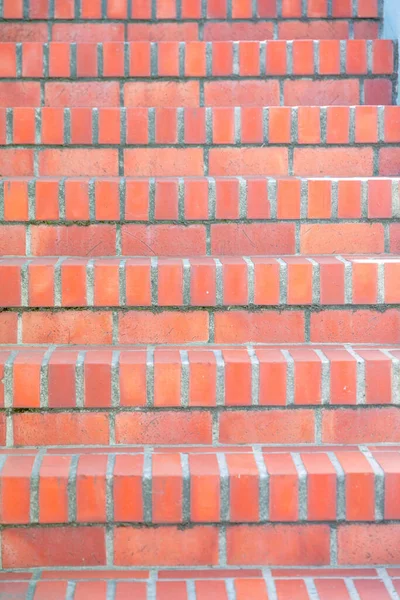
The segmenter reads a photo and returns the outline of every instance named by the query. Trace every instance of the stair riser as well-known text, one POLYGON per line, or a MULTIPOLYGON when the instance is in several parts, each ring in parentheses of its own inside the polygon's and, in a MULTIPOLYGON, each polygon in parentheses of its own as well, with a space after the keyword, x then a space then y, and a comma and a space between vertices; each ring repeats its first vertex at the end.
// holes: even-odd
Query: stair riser
POLYGON ((393 564, 400 562, 400 524, 364 525, 340 525, 336 528, 322 525, 286 525, 232 526, 228 527, 204 526, 182 529, 171 526, 158 528, 111 527, 106 531, 104 526, 84 527, 61 527, 4 529, 2 536, 2 550, 3 568, 22 568, 56 566, 188 566, 250 566, 255 565, 276 566, 319 566, 393 564))
POLYGON ((48 22, 0 22, 0 39, 4 42, 64 42, 97 43, 106 40, 110 42, 153 41, 194 41, 198 40, 213 41, 257 40, 330 39, 379 39, 383 22, 373 19, 322 19, 281 21, 260 19, 256 22, 242 19, 236 22, 224 20, 204 23, 191 21, 181 22, 128 22, 126 29, 124 21, 120 22, 98 23, 93 21, 82 23, 65 22, 61 23, 50 22, 51 35, 50 39, 48 22))
POLYGON ((393 589, 400 591, 400 583, 397 569, 345 569, 341 568, 303 569, 294 570, 282 569, 265 570, 257 569, 194 569, 183 571, 152 570, 150 577, 148 571, 140 570, 115 570, 101 571, 90 568, 81 570, 40 572, 39 578, 33 578, 32 572, 22 574, 23 582, 19 572, 5 573, 0 588, 5 593, 18 595, 21 600, 29 600, 33 595, 64 599, 75 593, 75 598, 94 597, 98 600, 122 600, 126 598, 134 598, 138 600, 164 600, 168 598, 179 598, 179 600, 209 600, 212 594, 220 600, 236 599, 267 600, 273 594, 279 599, 300 597, 304 600, 332 600, 332 594, 340 594, 343 600, 350 600, 351 596, 365 600, 375 593, 377 598, 388 600, 393 589), (388 574, 393 572, 393 578, 388 574))
POLYGON ((84 349, 72 349, 2 350, 0 357, 0 374, 3 380, 0 402, 3 407, 10 409, 115 408, 208 408, 261 407, 340 406, 367 407, 373 405, 400 405, 400 350, 325 347, 321 349, 289 347, 287 349, 269 348, 212 349, 200 348, 142 350, 84 349))
MULTIPOLYGON (((186 178, 92 178, 20 178, 0 179, 0 214, 3 224, 17 221, 70 223, 77 221, 86 224, 111 221, 154 223, 168 221, 192 223, 197 221, 211 223, 220 221, 295 220, 312 222, 321 221, 384 221, 400 217, 399 179, 296 179, 277 179, 257 176, 250 178, 241 177, 219 178, 210 177, 186 178)), ((236 239, 240 233, 238 228, 231 238, 236 239)), ((75 249, 71 247, 66 253, 73 254, 75 249)))
POLYGON ((145 310, 64 310, 4 311, 0 313, 0 344, 121 344, 188 344, 205 343, 228 344, 259 343, 371 343, 398 344, 400 340, 400 310, 398 305, 392 308, 375 309, 361 308, 354 309, 330 308, 320 311, 295 307, 287 310, 274 307, 268 310, 170 310, 155 311, 145 310))
POLYGON ((220 1, 210 0, 188 0, 168 2, 146 0, 129 2, 129 0, 109 0, 105 3, 101 0, 56 0, 52 3, 48 0, 42 1, 39 5, 32 0, 24 3, 11 0, 3 0, 3 10, 2 15, 3 19, 62 20, 78 19, 83 20, 124 20, 128 19, 149 20, 223 19, 224 21, 233 19, 280 18, 285 19, 329 17, 340 18, 382 18, 383 1, 371 2, 358 6, 346 0, 324 0, 317 5, 311 0, 304 2, 300 0, 273 0, 266 2, 262 0, 251 1, 225 0, 220 1))
POLYGON ((1 414, 3 445, 20 447, 29 446, 106 446, 110 444, 114 447, 129 445, 179 446, 185 448, 191 445, 215 445, 216 449, 225 444, 337 444, 400 443, 400 417, 398 407, 316 408, 300 407, 285 409, 263 407, 259 409, 253 408, 230 410, 210 409, 206 410, 162 410, 156 409, 136 410, 84 410, 80 407, 79 411, 60 412, 32 410, 21 410, 10 415, 1 414))
POLYGON ((264 453, 250 449, 242 454, 239 448, 231 453, 177 453, 85 455, 14 455, 2 457, 0 480, 1 491, 0 512, 3 525, 90 523, 116 522, 153 524, 210 523, 312 522, 359 521, 371 522, 400 519, 400 510, 395 498, 400 478, 400 456, 398 452, 372 453, 357 451, 306 453, 264 453))
POLYGON ((156 256, 160 257, 175 256, 181 257, 213 255, 226 256, 289 255, 297 253, 313 254, 365 254, 389 252, 396 253, 400 247, 400 228, 398 220, 391 223, 323 223, 319 224, 271 223, 252 223, 247 224, 223 223, 208 226, 204 224, 186 226, 172 225, 107 225, 71 226, 27 225, 3 225, 0 230, 0 256, 34 256, 38 257, 61 256, 156 256))

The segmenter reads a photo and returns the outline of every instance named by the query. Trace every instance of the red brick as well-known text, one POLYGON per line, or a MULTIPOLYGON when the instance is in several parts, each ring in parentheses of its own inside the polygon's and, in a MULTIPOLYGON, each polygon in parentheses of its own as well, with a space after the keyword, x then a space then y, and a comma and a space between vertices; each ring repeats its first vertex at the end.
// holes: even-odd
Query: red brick
MULTIPOLYGON (((206 22, 204 25, 204 40, 209 41, 227 41, 234 40, 238 41, 243 40, 255 40, 264 41, 269 39, 273 39, 273 29, 270 23, 261 21, 255 22, 229 22, 227 21, 223 22, 206 22)), ((213 54, 216 52, 213 47, 213 54)))
POLYGON ((314 442, 314 416, 311 410, 302 409, 294 411, 278 410, 269 410, 268 412, 252 411, 221 412, 220 417, 220 425, 219 442, 223 444, 245 444, 264 443, 269 444, 308 443, 314 442))
POLYGON ((187 108, 184 113, 184 135, 185 143, 190 144, 196 144, 205 143, 206 139, 205 110, 202 106, 199 108, 187 108))
POLYGON ((78 258, 76 259, 68 258, 62 263, 61 270, 61 288, 62 306, 87 306, 87 291, 86 274, 87 260, 78 258))
POLYGON ((364 84, 364 103, 371 105, 384 105, 391 104, 393 101, 392 95, 393 91, 392 87, 392 83, 389 79, 377 78, 372 79, 365 79, 364 84))
POLYGON ((400 528, 398 524, 365 524, 361 525, 356 524, 352 525, 341 525, 338 529, 338 564, 355 565, 361 564, 365 565, 392 564, 398 564, 400 556, 400 528))
POLYGON ((16 70, 17 66, 16 55, 16 45, 11 43, 2 43, 0 47, 0 77, 5 78, 9 78, 16 77, 16 70))
POLYGON ((118 175, 118 157, 117 150, 113 149, 92 149, 59 149, 45 150, 41 151, 39 158, 39 171, 41 175, 48 175, 76 176, 87 175, 91 176, 118 175))
POLYGON ((211 428, 211 413, 191 411, 190 413, 166 411, 161 412, 139 412, 117 413, 116 418, 116 443, 121 444, 159 444, 166 445, 189 444, 210 444, 212 435, 211 428))
POLYGON ((279 105, 279 83, 275 80, 264 81, 250 80, 240 81, 206 81, 204 85, 205 101, 205 106, 268 106, 279 105))
POLYGON ((92 112, 91 108, 77 108, 75 107, 71 109, 71 144, 84 144, 91 145, 93 140, 92 123, 92 112))
POLYGON ((151 267, 149 259, 132 259, 127 261, 126 266, 126 301, 128 306, 147 306, 151 305, 151 267))
POLYGON ((4 82, 0 81, 0 107, 7 107, 11 106, 15 107, 20 106, 22 107, 27 106, 40 106, 40 82, 12 81, 4 82))
POLYGON ((357 223, 342 223, 340 224, 312 224, 302 225, 300 230, 301 252, 307 254, 314 254, 367 253, 382 253, 384 250, 384 238, 383 225, 376 223, 371 224, 357 223))
POLYGON ((35 144, 35 109, 31 108, 20 107, 13 109, 13 143, 17 145, 31 144, 35 144))
POLYGON ((396 223, 390 226, 390 251, 395 253, 400 251, 400 224, 396 223))
POLYGON ((311 315, 311 342, 342 342, 351 343, 355 342, 366 343, 398 343, 399 339, 400 313, 394 309, 390 309, 383 313, 379 313, 369 310, 345 311, 346 310, 334 311, 327 310, 320 314, 315 313, 311 315))
POLYGON ((107 407, 111 406, 111 374, 112 352, 104 351, 89 351, 85 354, 84 367, 84 387, 85 407, 107 407))
POLYGON ((217 373, 215 356, 212 352, 208 352, 205 356, 204 351, 188 350, 189 370, 189 406, 216 406, 216 381, 217 373))
POLYGON ((59 182, 57 179, 53 180, 47 180, 41 181, 37 181, 35 190, 36 192, 35 214, 36 220, 57 220, 59 217, 59 182))
POLYGON ((62 527, 36 528, 32 527, 24 529, 10 529, 4 532, 2 538, 2 552, 4 568, 24 568, 50 566, 92 566, 105 565, 106 558, 105 553, 105 530, 100 527, 83 527, 79 528, 69 527, 62 527))
POLYGON ((175 144, 178 142, 177 135, 177 111, 173 108, 159 108, 156 109, 155 120, 155 142, 158 144, 175 144))
POLYGON ((79 414, 69 413, 32 413, 27 412, 15 414, 13 418, 14 432, 14 442, 16 446, 21 446, 76 445, 91 445, 108 444, 109 438, 108 420, 106 413, 83 413, 79 414))
POLYGON ((181 402, 181 363, 179 351, 175 350, 156 350, 154 357, 154 406, 180 406, 181 402))
POLYGON ((75 367, 78 354, 77 350, 60 353, 53 353, 50 358, 48 370, 48 401, 49 407, 75 407, 76 403, 75 372, 75 367))
POLYGON ((0 314, 0 343, 5 344, 17 344, 17 321, 18 317, 17 313, 4 312, 0 314))
POLYGON ((125 214, 125 218, 128 220, 148 220, 149 212, 149 182, 145 180, 126 180, 126 191, 125 214))
POLYGON ((304 315, 298 311, 283 313, 272 311, 249 312, 236 310, 228 312, 219 312, 215 314, 215 343, 234 343, 257 342, 279 343, 284 342, 300 342, 304 341, 304 315))
POLYGON ((158 272, 158 304, 161 306, 181 306, 183 303, 183 266, 182 261, 171 258, 171 259, 159 257, 158 272))
POLYGON ((338 218, 361 218, 361 182, 359 181, 344 180, 338 182, 338 218))
POLYGON ((347 40, 346 45, 346 74, 367 74, 367 48, 365 40, 347 40))
POLYGON ((392 218, 392 181, 384 179, 380 180, 375 178, 368 181, 368 218, 392 218))
POLYGON ((312 276, 313 266, 308 260, 298 257, 289 257, 285 259, 287 266, 287 304, 312 304, 312 276))
POLYGON ((298 505, 299 501, 298 482, 298 477, 295 465, 289 453, 281 454, 264 454, 264 459, 269 476, 269 509, 270 507, 269 518, 272 521, 296 521, 298 518, 299 510, 298 505))
POLYGON ((43 358, 43 353, 24 353, 23 351, 19 353, 14 362, 13 371, 13 406, 17 408, 22 407, 39 408, 40 404, 40 392, 41 366, 43 358))
POLYGON ((353 282, 353 304, 374 304, 377 302, 378 274, 378 266, 377 264, 353 262, 352 268, 353 282))
POLYGON ((194 41, 192 42, 187 42, 185 46, 185 59, 184 70, 185 76, 192 77, 204 77, 206 74, 206 46, 204 41, 194 41))
POLYGON ((379 174, 383 176, 398 176, 398 167, 400 156, 400 149, 397 147, 385 147, 380 149, 379 154, 379 174))
MULTIPOLYGON (((321 20, 311 20, 301 21, 298 20, 294 21, 278 21, 278 36, 280 40, 307 39, 329 40, 344 39, 348 39, 349 35, 349 27, 347 21, 321 20)), ((355 30, 358 23, 354 23, 355 30)), ((367 40, 371 37, 367 35, 367 40)))
POLYGON ((197 40, 199 36, 198 33, 198 24, 193 22, 178 22, 158 23, 154 22, 149 24, 141 23, 128 23, 128 30, 127 37, 128 41, 150 41, 154 42, 163 41, 182 41, 197 40))
MULTIPOLYGON (((96 43, 91 42, 84 45, 80 44, 77 45, 77 49, 76 66, 77 77, 97 77, 99 73, 98 55, 96 43)), ((72 27, 69 23, 68 27, 72 27)))
POLYGON ((286 148, 245 148, 212 148, 209 152, 209 169, 210 175, 258 175, 267 169, 269 174, 274 175, 287 175, 288 171, 288 154, 286 148))
POLYGON ((341 465, 345 475, 346 520, 351 521, 373 521, 375 517, 375 475, 365 456, 359 452, 336 452, 336 456, 341 465))
POLYGON ((198 225, 193 225, 186 227, 178 225, 155 225, 151 226, 131 224, 122 227, 122 255, 159 255, 185 256, 206 254, 206 243, 204 226, 198 225))
POLYGON ((260 73, 260 46, 258 42, 254 41, 242 41, 239 45, 239 74, 242 76, 258 76, 260 73))
POLYGON ((208 314, 205 312, 187 312, 183 313, 169 312, 153 313, 146 311, 140 312, 127 312, 120 315, 119 322, 119 341, 121 344, 144 343, 173 343, 204 342, 208 341, 208 314))
POLYGON ((309 180, 308 185, 308 218, 313 219, 322 219, 324 218, 329 219, 331 215, 331 182, 324 180, 309 180))
POLYGON ((154 454, 152 460, 152 522, 157 523, 178 523, 182 521, 182 508, 183 478, 181 460, 181 455, 177 453, 175 454, 154 454))
POLYGON ((67 107, 82 106, 82 104, 86 107, 104 107, 119 106, 119 85, 117 81, 85 82, 80 81, 76 82, 45 82, 45 105, 55 107, 67 107))
MULTIPOLYGON (((200 148, 140 148, 136 149, 128 149, 124 151, 125 169, 125 175, 138 176, 194 176, 203 174, 203 150, 200 148)), ((99 174, 116 174, 118 173, 107 171, 99 174)), ((104 152, 115 152, 112 150, 108 150, 104 152)))
POLYGON ((294 40, 292 45, 293 59, 293 75, 314 75, 314 49, 312 40, 294 40))
POLYGON ((169 180, 164 180, 160 179, 156 181, 155 199, 154 216, 155 220, 177 220, 179 216, 178 181, 177 179, 169 180))
POLYGON ((257 349, 256 354, 259 361, 259 377, 260 381, 259 390, 259 401, 260 405, 277 405, 282 406, 286 405, 287 369, 287 364, 285 359, 278 349, 257 349))
POLYGON ((307 473, 308 510, 307 515, 308 519, 317 521, 322 520, 336 520, 336 498, 337 494, 336 473, 335 469, 333 465, 326 454, 320 453, 304 453, 300 455, 307 473))
POLYGON ((294 152, 294 174, 302 176, 317 176, 317 177, 330 175, 343 177, 350 176, 360 176, 373 175, 373 150, 370 148, 348 148, 344 149, 338 148, 297 148, 294 152))
POLYGON ((269 130, 268 134, 270 143, 280 143, 289 144, 291 141, 291 109, 287 107, 271 107, 269 110, 269 130))
POLYGON ((5 307, 19 306, 21 303, 21 265, 18 259, 14 260, 10 259, 5 263, 0 263, 0 304, 2 308, 5 307))
POLYGON ((326 412, 323 416, 322 427, 322 437, 323 443, 353 444, 399 442, 400 440, 399 430, 400 421, 398 411, 394 408, 371 408, 369 409, 360 409, 356 411, 347 409, 331 411, 326 412))
POLYGON ((373 40, 373 48, 372 71, 375 74, 392 74, 394 69, 394 51, 393 44, 392 40, 373 40))
POLYGON ((5 0, 3 7, 3 18, 8 19, 17 19, 23 17, 23 0, 5 0))
POLYGON ((384 471, 385 481, 384 519, 398 519, 399 513, 398 495, 400 468, 399 454, 394 452, 383 452, 385 451, 374 454, 374 457, 378 462, 384 471))
POLYGON ((275 41, 272 43, 267 43, 266 48, 266 73, 269 75, 285 75, 287 72, 287 50, 288 46, 286 42, 282 41, 275 41))
POLYGON ((120 402, 121 406, 144 406, 146 403, 146 391, 147 387, 146 378, 146 354, 143 350, 142 352, 122 352, 120 355, 120 363, 119 368, 120 376, 119 380, 120 390, 120 402))
POLYGON ((4 182, 4 219, 7 221, 28 221, 28 183, 24 180, 13 180, 7 181, 4 182))
POLYGON ((71 457, 67 456, 47 456, 43 457, 39 475, 39 523, 64 523, 68 521, 68 480, 71 461, 71 457))
POLYGON ((167 527, 151 529, 145 528, 116 528, 114 535, 114 548, 115 564, 119 566, 131 565, 144 566, 157 564, 163 566, 201 566, 216 565, 218 561, 218 530, 213 527, 202 526, 189 529, 179 529, 175 527, 167 527))
POLYGON ((191 306, 216 306, 216 267, 214 259, 209 257, 205 257, 191 260, 190 269, 191 267, 190 292, 191 306))
MULTIPOLYGON (((88 47, 88 43, 95 43, 107 41, 110 42, 124 41, 124 25, 121 23, 105 22, 91 23, 76 23, 78 22, 60 23, 55 22, 52 27, 52 41, 84 42, 85 46, 79 44, 77 48, 79 54, 81 49, 82 54, 86 54, 88 47)), ((62 3, 66 0, 60 0, 62 3)))
POLYGON ((197 108, 199 105, 199 82, 192 80, 190 81, 181 81, 177 82, 171 81, 149 81, 143 82, 139 81, 133 83, 129 82, 124 84, 124 105, 128 107, 136 107, 140 106, 145 107, 190 107, 197 108))
POLYGON ((106 519, 106 483, 107 455, 99 456, 83 455, 79 457, 76 478, 76 496, 77 522, 104 522, 106 519))
POLYGON ((70 65, 71 59, 70 55, 71 51, 71 46, 69 43, 61 42, 49 42, 49 78, 53 77, 70 78, 70 65))
POLYGON ((349 144, 350 113, 348 107, 327 107, 327 144, 349 144))
POLYGON ((0 149, 0 160, 2 176, 21 176, 21 177, 33 175, 33 150, 29 149, 20 149, 9 148, 5 149, 0 149))
POLYGON ((189 456, 189 465, 191 481, 191 520, 195 522, 218 522, 220 519, 220 473, 217 458, 215 454, 203 455, 196 455, 192 453, 189 456))
POLYGON ((299 80, 288 80, 284 82, 284 104, 290 106, 304 105, 308 106, 316 105, 320 106, 329 105, 349 105, 358 104, 360 100, 359 95, 359 82, 354 79, 339 80, 337 79, 332 80, 326 79, 322 81, 315 80, 313 81, 297 79, 299 80))
POLYGON ((40 225, 32 228, 32 254, 36 256, 58 256, 62 255, 93 256, 111 255, 115 254, 115 227, 111 225, 92 225, 88 228, 75 225, 69 227, 40 225))
POLYGON ((244 565, 251 564, 272 565, 276 564, 283 565, 329 565, 330 559, 329 540, 330 536, 329 527, 325 525, 292 526, 288 525, 262 525, 255 527, 250 527, 246 525, 239 526, 230 528, 227 532, 227 564, 232 565, 244 565))
POLYGON ((22 333, 23 343, 31 343, 36 344, 40 343, 77 344, 104 344, 111 343, 112 339, 112 316, 110 312, 100 313, 102 312, 85 313, 78 311, 66 311, 62 312, 32 312, 24 313, 22 321, 23 335, 22 333))
POLYGON ((2 524, 26 524, 30 522, 30 480, 34 458, 29 456, 8 456, 1 472, 0 481, 0 513, 2 524))
POLYGON ((143 455, 117 455, 114 468, 113 478, 114 516, 116 521, 136 521, 143 522, 143 506, 142 487, 143 467, 144 459, 143 455))
POLYGON ((230 518, 231 522, 257 522, 259 519, 259 475, 257 466, 253 455, 249 454, 232 454, 228 453, 226 456, 227 467, 229 475, 230 507, 230 518))
POLYGON ((78 179, 76 180, 70 179, 65 180, 65 204, 66 220, 89 220, 89 191, 88 180, 84 180, 78 179))
POLYGON ((361 106, 357 106, 355 110, 355 139, 356 143, 378 143, 378 114, 377 107, 361 106))

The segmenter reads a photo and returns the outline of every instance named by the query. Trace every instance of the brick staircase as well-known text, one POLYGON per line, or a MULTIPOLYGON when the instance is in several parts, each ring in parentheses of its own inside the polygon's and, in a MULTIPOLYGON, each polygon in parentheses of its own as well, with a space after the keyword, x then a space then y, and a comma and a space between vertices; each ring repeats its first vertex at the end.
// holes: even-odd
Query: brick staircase
POLYGON ((394 106, 397 93, 397 44, 382 38, 382 5, 376 0, 0 0, 0 460, 0 600, 400 600, 400 106, 394 106))

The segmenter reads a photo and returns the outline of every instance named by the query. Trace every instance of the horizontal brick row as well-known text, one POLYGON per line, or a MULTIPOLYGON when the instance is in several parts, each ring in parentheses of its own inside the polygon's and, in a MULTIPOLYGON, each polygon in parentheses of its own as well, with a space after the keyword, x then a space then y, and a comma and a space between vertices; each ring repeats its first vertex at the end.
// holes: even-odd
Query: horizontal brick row
POLYGON ((44 44, 32 42, 17 43, 7 42, 0 43, 0 78, 67 78, 185 77, 194 78, 239 76, 243 77, 288 76, 392 75, 394 70, 394 51, 397 44, 390 40, 303 40, 285 41, 269 40, 265 42, 255 41, 221 41, 217 42, 191 41, 147 42, 143 41, 129 42, 80 43, 54 42, 44 44))
MULTIPOLYGON (((57 567, 132 566, 136 567, 163 566, 207 567, 214 566, 314 566, 349 566, 361 564, 365 566, 382 564, 393 565, 400 562, 400 527, 399 523, 364 524, 339 524, 336 529, 325 524, 290 525, 286 524, 248 525, 213 526, 201 525, 188 528, 175 526, 154 527, 118 526, 107 528, 103 525, 83 526, 5 528, 2 533, 2 552, 3 568, 57 567)), ((364 589, 365 595, 359 597, 369 600, 373 583, 368 582, 364 589)), ((281 595, 280 599, 294 598, 289 587, 289 594, 281 595)), ((378 595, 379 600, 385 600, 391 596, 378 595)), ((211 597, 209 587, 204 599, 211 597)), ((217 587, 213 581, 214 598, 217 587)), ((88 597, 84 590, 81 597, 88 597)), ((178 598, 175 590, 172 598, 178 598)))
POLYGON ((236 348, 208 349, 204 347, 180 349, 121 350, 110 347, 101 349, 36 349, 2 350, 0 354, 0 373, 2 377, 2 386, 0 390, 0 408, 40 408, 44 409, 128 407, 167 408, 224 407, 247 406, 356 405, 400 404, 400 349, 336 347, 313 348, 304 346, 292 347, 282 348, 236 348))
POLYGON ((137 256, 203 256, 208 254, 225 256, 230 255, 290 255, 299 252, 303 254, 365 254, 389 252, 396 254, 400 253, 400 223, 394 222, 389 224, 377 223, 303 223, 268 223, 226 223, 181 225, 173 224, 138 224, 116 225, 108 224, 72 225, 39 225, 9 224, 0 226, 0 255, 23 256, 137 256))
POLYGON ((6 19, 60 19, 64 20, 77 19, 91 20, 104 19, 120 20, 125 19, 151 20, 188 19, 241 19, 278 18, 289 19, 305 17, 310 18, 324 18, 328 17, 339 18, 378 18, 382 16, 382 3, 378 0, 368 0, 355 4, 348 0, 324 0, 320 1, 310 0, 303 2, 299 0, 236 0, 187 0, 167 2, 160 0, 84 0, 42 0, 38 2, 31 0, 24 2, 20 0, 3 0, 1 18, 6 19))
POLYGON ((219 445, 252 444, 277 444, 281 445, 296 444, 380 444, 400 442, 400 412, 398 407, 359 407, 339 407, 251 408, 231 410, 175 410, 144 409, 122 410, 116 408, 105 410, 65 410, 54 411, 20 410, 6 414, 0 411, 0 444, 8 448, 33 447, 96 446, 118 447, 129 445, 179 446, 184 449, 193 445, 201 445, 206 449, 212 444, 218 450, 219 445))
POLYGON ((370 19, 345 19, 317 18, 305 21, 297 18, 293 20, 280 20, 264 18, 256 20, 232 20, 196 22, 159 21, 135 22, 128 21, 127 25, 123 22, 62 22, 6 21, 0 22, 0 39, 4 42, 100 42, 106 40, 110 42, 135 41, 194 41, 198 40, 211 41, 225 41, 285 39, 285 40, 302 39, 375 39, 380 37, 382 21, 370 19))
POLYGON ((182 344, 205 343, 230 344, 253 343, 371 343, 400 344, 400 308, 381 307, 376 309, 357 308, 316 310, 312 308, 289 308, 283 311, 280 306, 262 310, 223 310, 219 309, 181 310, 93 310, 70 309, 54 310, 22 310, 18 312, 7 309, 0 312, 0 344, 122 344, 182 344))
POLYGON ((105 145, 109 146, 142 145, 266 145, 281 144, 318 145, 391 144, 400 142, 400 106, 308 107, 249 107, 151 108, 33 108, 23 107, 11 109, 0 108, 0 145, 105 145))
POLYGON ((239 447, 236 452, 199 454, 184 453, 100 454, 28 456, 2 456, 0 460, 0 518, 2 525, 129 522, 153 524, 283 522, 312 521, 376 521, 400 519, 400 509, 397 499, 397 490, 400 483, 400 453, 345 451, 313 453, 269 453, 258 451, 241 453, 239 447))
POLYGON ((0 219, 5 222, 20 221, 77 221, 81 222, 112 221, 141 221, 145 222, 170 221, 186 222, 191 221, 283 220, 382 220, 400 218, 399 178, 305 179, 298 178, 242 177, 231 177, 161 178, 108 178, 102 177, 82 178, 0 178, 0 219))
POLYGON ((66 258, 30 259, 14 258, 0 259, 0 307, 90 307, 169 306, 190 307, 248 305, 261 306, 371 304, 400 304, 400 257, 319 257, 295 256, 278 258, 266 257, 219 257, 179 258, 66 258))
POLYGON ((249 569, 237 570, 231 569, 219 570, 214 568, 209 570, 175 571, 167 572, 169 581, 163 580, 163 571, 158 571, 158 580, 149 580, 142 571, 125 571, 111 569, 105 573, 89 570, 56 573, 48 571, 35 580, 24 576, 21 580, 19 573, 9 573, 6 580, 0 584, 0 593, 18 595, 19 600, 27 600, 31 598, 54 598, 66 600, 72 592, 76 598, 95 597, 99 600, 123 600, 127 598, 135 598, 139 600, 164 600, 168 598, 179 598, 179 600, 208 600, 213 596, 221 600, 229 600, 233 597, 237 600, 268 600, 271 596, 277 600, 284 600, 288 598, 331 600, 336 597, 342 600, 350 600, 355 597, 360 600, 370 600, 372 594, 381 600, 391 600, 393 591, 400 592, 400 579, 388 576, 391 569, 379 569, 379 575, 372 569, 346 570, 338 568, 329 569, 299 570, 293 576, 288 569, 282 569, 278 577, 271 575, 270 569, 265 569, 263 577, 261 570, 249 569))
POLYGON ((52 81, 47 79, 43 81, 0 80, 0 107, 31 107, 35 106, 62 107, 82 106, 101 107, 135 106, 140 107, 165 107, 234 106, 287 105, 291 106, 306 105, 353 105, 357 104, 380 105, 395 104, 393 81, 387 77, 311 78, 292 77, 281 80, 271 77, 261 79, 237 78, 200 81, 194 79, 183 81, 156 79, 129 81, 119 80, 52 81))
POLYGON ((1 175, 7 177, 27 177, 31 176, 58 177, 104 176, 113 177, 125 175, 134 177, 219 176, 260 176, 285 177, 289 176, 312 177, 346 177, 399 176, 400 146, 396 144, 392 146, 366 145, 361 147, 335 146, 298 146, 294 147, 271 145, 224 147, 180 146, 133 147, 120 149, 116 147, 79 148, 17 147, 0 148, 1 175))

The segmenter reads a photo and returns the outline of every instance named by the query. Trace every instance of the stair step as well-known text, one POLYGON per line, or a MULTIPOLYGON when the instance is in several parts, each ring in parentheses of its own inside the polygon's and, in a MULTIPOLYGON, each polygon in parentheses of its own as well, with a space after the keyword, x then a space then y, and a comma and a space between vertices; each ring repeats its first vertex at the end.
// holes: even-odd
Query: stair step
POLYGON ((236 256, 217 256, 190 258, 127 257, 89 258, 0 258, 0 304, 1 308, 22 307, 27 308, 68 307, 181 307, 274 306, 285 307, 299 305, 319 307, 337 305, 383 305, 400 304, 400 256, 377 255, 369 256, 301 256, 263 256, 244 257, 236 256))
POLYGON ((348 447, 308 450, 304 448, 268 452, 262 448, 235 447, 217 452, 215 448, 181 453, 175 451, 115 452, 110 449, 103 454, 72 450, 66 454, 52 451, 2 454, 0 505, 3 525, 2 544, 3 568, 95 566, 116 566, 251 566, 256 565, 319 566, 365 564, 396 564, 400 557, 397 541, 400 534, 397 492, 400 476, 400 455, 398 447, 384 446, 376 449, 348 447))
POLYGON ((1 21, 0 26, 0 39, 4 42, 76 42, 97 43, 106 40, 110 42, 153 41, 236 41, 245 40, 252 41, 307 39, 376 39, 380 37, 382 23, 375 19, 352 19, 316 18, 305 21, 300 19, 282 20, 258 18, 256 22, 249 20, 230 21, 226 20, 190 21, 128 22, 125 28, 125 21, 95 22, 51 22, 51 40, 47 22, 1 21))
POLYGON ((332 17, 341 18, 377 19, 382 17, 383 2, 379 1, 364 2, 359 5, 345 0, 322 0, 317 3, 313 0, 267 0, 205 0, 175 0, 167 3, 163 0, 132 0, 109 0, 105 2, 101 0, 55 0, 55 4, 48 0, 42 0, 39 5, 33 0, 29 0, 23 4, 14 0, 3 0, 2 19, 63 20, 75 19, 95 21, 108 19, 113 20, 176 20, 221 19, 225 20, 267 18, 273 19, 320 18, 332 17))
MULTIPOLYGON (((1 403, 8 413, 1 412, 1 444, 20 446, 112 445, 115 449, 122 446, 147 444, 185 446, 211 444, 249 444, 350 444, 400 442, 399 381, 400 346, 347 345, 224 347, 219 346, 153 348, 68 346, 40 348, 1 347, 0 370, 4 384, 1 390, 1 403)), ((359 327, 368 327, 372 318, 369 314, 365 324, 359 327)), ((86 317, 86 328, 91 321, 86 317)), ((145 324, 151 326, 147 316, 145 324)))
MULTIPOLYGON (((199 146, 236 146, 241 148, 278 145, 315 147, 324 146, 353 146, 372 147, 384 143, 385 149, 400 142, 400 106, 303 106, 297 107, 241 106, 191 108, 184 107, 162 108, 109 108, 60 108, 0 108, 0 145, 5 146, 70 146, 89 147, 96 146, 118 147, 194 145, 199 146)), ((217 150, 210 149, 210 172, 217 150)))
POLYGON ((139 600, 225 600, 233 598, 237 600, 285 600, 289 598, 293 600, 350 600, 354 598, 361 600, 390 600, 400 593, 399 569, 395 568, 338 568, 268 569, 243 569, 227 568, 175 570, 152 569, 152 571, 111 568, 106 571, 97 569, 84 569, 64 571, 52 570, 39 571, 38 576, 32 572, 4 571, 0 587, 0 592, 26 600, 33 598, 44 600, 65 600, 75 594, 75 598, 95 598, 99 600, 123 600, 130 597, 139 600))
MULTIPOLYGON (((293 177, 276 179, 272 177, 172 177, 158 178, 102 177, 91 178, 77 177, 14 177, 0 178, 0 217, 4 224, 15 222, 40 222, 60 224, 78 222, 86 225, 105 222, 180 223, 192 224, 198 222, 212 223, 222 221, 235 223, 235 235, 230 236, 232 243, 239 238, 244 225, 238 226, 237 221, 278 221, 294 220, 325 223, 356 220, 371 223, 400 217, 399 190, 400 178, 303 178, 293 177)), ((66 253, 71 254, 79 253, 79 245, 72 245, 66 253)), ((17 243, 12 251, 6 252, 4 247, 0 248, 4 254, 19 254, 17 243)), ((111 252, 101 245, 98 249, 103 255, 111 252)), ((257 246, 257 240, 253 239, 253 254, 257 246)), ((61 239, 63 229, 58 228, 58 238, 61 239)), ((360 253, 360 239, 358 234, 357 249, 360 253)), ((92 255, 89 246, 84 254, 92 255)), ((50 255, 55 252, 49 248, 50 255)))
POLYGON ((397 46, 395 41, 376 40, 284 40, 224 42, 125 42, 82 43, 52 42, 48 44, 0 43, 0 105, 5 106, 38 106, 42 104, 55 107, 82 106, 187 106, 225 106, 228 100, 231 105, 264 105, 391 104, 395 102, 394 54, 397 46), (43 83, 44 93, 40 93, 40 79, 43 83), (124 81, 133 77, 138 81, 124 81))

